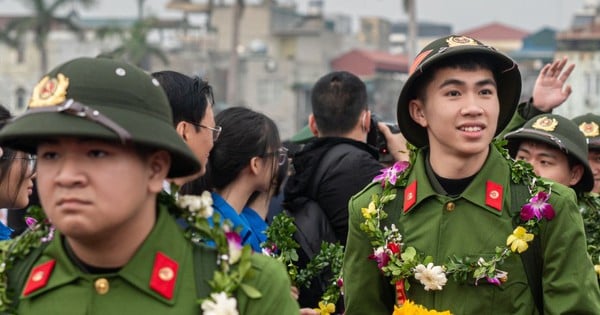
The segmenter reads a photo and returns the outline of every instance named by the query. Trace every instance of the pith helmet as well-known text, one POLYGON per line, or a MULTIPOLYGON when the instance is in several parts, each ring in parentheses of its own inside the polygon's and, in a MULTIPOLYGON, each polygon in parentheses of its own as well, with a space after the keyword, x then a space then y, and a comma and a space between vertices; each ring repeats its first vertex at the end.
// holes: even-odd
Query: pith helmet
POLYGON ((434 41, 427 45, 416 57, 409 71, 409 77, 403 87, 397 103, 397 115, 398 123, 402 133, 410 143, 419 148, 428 145, 428 139, 426 129, 417 124, 409 115, 409 102, 416 97, 415 84, 421 76, 433 66, 439 62, 458 55, 477 55, 484 56, 492 64, 496 79, 500 108, 496 136, 507 125, 513 115, 519 100, 521 91, 521 78, 518 66, 510 57, 470 37, 451 35, 434 41))
POLYGON ((35 152, 38 142, 49 137, 65 136, 88 137, 125 143, 133 143, 152 148, 164 149, 170 153, 172 158, 169 177, 178 177, 194 174, 200 170, 200 164, 192 152, 172 127, 171 110, 163 90, 157 81, 140 69, 127 63, 105 58, 78 58, 62 64, 47 74, 35 87, 27 111, 3 128, 0 132, 0 144, 29 152, 35 152))
POLYGON ((543 114, 535 117, 526 122, 524 126, 517 130, 506 134, 505 137, 508 141, 508 149, 511 156, 515 157, 518 151, 520 143, 524 140, 531 140, 544 143, 559 149, 567 155, 572 157, 584 167, 584 174, 578 183, 572 187, 579 192, 586 192, 592 190, 594 183, 594 177, 588 162, 588 149, 585 138, 578 128, 576 124, 563 116, 550 114, 543 114))
POLYGON ((585 138, 589 149, 600 150, 600 116, 590 113, 584 115, 573 118, 572 121, 577 125, 579 130, 581 131, 585 138))

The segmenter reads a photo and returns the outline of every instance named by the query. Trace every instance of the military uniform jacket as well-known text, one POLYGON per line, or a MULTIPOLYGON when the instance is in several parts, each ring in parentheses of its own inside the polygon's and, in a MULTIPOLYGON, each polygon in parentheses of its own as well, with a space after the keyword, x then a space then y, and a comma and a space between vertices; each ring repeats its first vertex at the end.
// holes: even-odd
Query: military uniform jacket
MULTIPOLYGON (((403 202, 397 199, 386 205, 385 211, 389 214, 387 225, 394 223, 398 226, 405 247, 412 246, 425 256, 431 255, 436 265, 446 264, 448 258, 454 255, 458 257, 487 258, 493 255, 497 246, 503 246, 514 228, 508 209, 511 204, 511 185, 509 164, 492 145, 490 153, 482 169, 460 196, 452 197, 439 193, 442 189, 429 169, 424 152, 420 151, 409 176, 407 188, 398 190, 398 194, 404 196, 403 202)), ((591 262, 587 255, 584 231, 573 191, 561 185, 555 184, 549 201, 556 211, 555 219, 542 224, 539 233, 543 258, 542 282, 545 314, 600 314, 600 294, 591 262)), ((414 302, 439 311, 449 310, 454 314, 538 314, 536 309, 520 255, 514 254, 497 268, 508 272, 508 280, 500 286, 490 285, 484 279, 476 286, 474 282, 460 283, 448 275, 448 281, 441 291, 425 291, 418 281, 411 277, 407 297, 414 302)), ((344 264, 346 314, 392 314, 395 298, 395 291, 388 278, 384 278, 373 261, 367 258, 373 251, 366 234, 358 227, 363 221, 360 208, 367 207, 372 195, 381 192, 381 184, 372 184, 349 201, 350 225, 344 264)))
MULTIPOLYGON (((17 314, 62 314, 66 315, 119 314, 203 314, 197 300, 195 273, 203 266, 194 266, 192 243, 187 240, 173 218, 166 211, 160 209, 155 227, 130 261, 117 272, 109 274, 91 274, 82 272, 70 259, 61 240, 61 235, 57 234, 34 264, 21 293, 17 314)), ((263 255, 252 255, 252 263, 255 271, 253 278, 244 282, 257 288, 262 294, 262 298, 251 300, 239 289, 237 296, 239 314, 298 314, 298 305, 290 296, 290 284, 283 266, 278 262, 263 255)))

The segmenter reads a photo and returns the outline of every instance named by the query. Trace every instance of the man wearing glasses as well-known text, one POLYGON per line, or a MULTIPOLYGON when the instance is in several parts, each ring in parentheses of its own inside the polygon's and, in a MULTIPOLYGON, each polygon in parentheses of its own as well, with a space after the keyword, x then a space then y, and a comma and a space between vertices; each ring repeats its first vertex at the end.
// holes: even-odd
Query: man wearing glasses
POLYGON ((215 122, 213 110, 214 100, 211 86, 205 81, 197 77, 192 78, 174 71, 162 71, 153 73, 152 76, 158 80, 166 93, 171 107, 173 119, 173 124, 179 134, 194 153, 201 164, 201 168, 200 172, 189 177, 173 179, 174 183, 180 186, 195 179, 205 173, 210 150, 213 148, 214 143, 218 138, 221 131, 221 127, 215 125, 215 122))

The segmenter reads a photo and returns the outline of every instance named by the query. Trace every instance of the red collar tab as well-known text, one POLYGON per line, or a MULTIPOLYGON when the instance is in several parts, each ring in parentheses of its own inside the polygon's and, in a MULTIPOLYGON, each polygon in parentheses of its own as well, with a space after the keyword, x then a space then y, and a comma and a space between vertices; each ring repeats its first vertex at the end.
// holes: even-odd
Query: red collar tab
POLYGON ((417 197, 417 182, 416 180, 407 186, 404 192, 404 201, 403 208, 405 213, 410 210, 411 207, 416 203, 417 197))
POLYGON ((178 263, 159 251, 156 255, 153 267, 152 274, 150 281, 150 288, 170 301, 173 297, 174 290, 177 277, 178 263))
POLYGON ((486 205, 492 207, 498 211, 502 211, 503 190, 503 186, 499 184, 488 180, 486 184, 486 196, 485 201, 486 205))
POLYGON ((23 296, 26 296, 46 286, 52 273, 56 260, 50 260, 32 269, 29 276, 28 280, 23 291, 23 296))

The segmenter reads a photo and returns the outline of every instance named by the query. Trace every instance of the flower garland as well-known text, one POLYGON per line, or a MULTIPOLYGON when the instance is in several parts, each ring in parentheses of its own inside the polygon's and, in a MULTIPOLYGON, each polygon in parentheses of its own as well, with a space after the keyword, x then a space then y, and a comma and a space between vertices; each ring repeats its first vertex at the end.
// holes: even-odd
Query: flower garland
POLYGON ((521 222, 507 238, 506 244, 502 244, 496 248, 494 256, 487 260, 481 257, 475 261, 466 258, 456 257, 450 257, 445 265, 435 265, 431 256, 423 257, 415 248, 402 243, 402 236, 394 224, 382 227, 381 221, 387 217, 384 206, 396 198, 397 187, 406 187, 411 166, 414 162, 415 157, 412 151, 410 162, 397 162, 389 168, 383 169, 379 175, 374 178, 373 182, 380 182, 383 189, 381 193, 372 196, 372 200, 367 207, 360 210, 365 221, 359 226, 368 236, 373 246, 373 253, 368 257, 376 262, 383 275, 390 278, 392 284, 396 286, 397 296, 397 304, 402 305, 409 302, 404 292, 410 288, 409 277, 413 277, 421 283, 426 291, 433 290, 442 290, 448 280, 447 276, 451 274, 456 281, 466 281, 470 278, 474 279, 476 285, 483 279, 489 283, 499 286, 508 279, 508 273, 497 268, 515 252, 522 253, 528 249, 528 245, 539 231, 539 225, 544 219, 553 220, 555 213, 553 207, 547 202, 551 192, 551 183, 542 180, 534 174, 531 166, 525 162, 512 160, 503 146, 504 141, 495 142, 497 148, 509 162, 513 182, 526 184, 529 189, 531 196, 528 203, 522 206, 520 214, 521 222))
MULTIPOLYGON (((231 224, 228 220, 222 221, 217 213, 213 213, 211 193, 205 191, 201 196, 186 195, 174 197, 177 187, 172 187, 173 196, 163 191, 157 197, 157 202, 160 206, 164 206, 174 217, 183 219, 188 225, 185 231, 185 237, 195 244, 208 243, 216 249, 218 253, 217 263, 218 267, 209 283, 212 290, 210 296, 197 302, 205 315, 227 314, 237 315, 237 300, 232 296, 239 287, 251 299, 262 297, 257 288, 241 283, 251 268, 250 258, 252 251, 249 246, 242 246, 240 236, 231 229, 231 224)), ((41 208, 37 206, 28 208, 26 221, 29 228, 23 233, 12 240, 0 242, 0 312, 12 314, 16 311, 11 308, 13 292, 8 291, 8 273, 18 260, 25 258, 30 252, 44 243, 48 242, 53 238, 54 229, 41 208)))
POLYGON ((599 278, 600 276, 600 229, 598 225, 600 221, 600 195, 596 193, 585 193, 578 196, 578 203, 583 219, 586 236, 588 253, 592 257, 592 261, 594 264, 594 268, 599 278))
POLYGON ((322 315, 327 315, 335 313, 335 306, 341 295, 341 290, 343 285, 342 274, 342 269, 344 250, 344 246, 338 243, 332 243, 322 242, 320 252, 312 258, 304 269, 299 269, 296 264, 298 260, 298 255, 297 250, 300 246, 293 237, 296 230, 293 218, 284 213, 281 213, 274 217, 272 222, 266 230, 267 239, 262 245, 264 253, 280 261, 286 265, 289 278, 294 285, 301 287, 309 287, 313 278, 318 275, 328 267, 330 268, 332 275, 327 288, 323 294, 316 310, 322 315))

